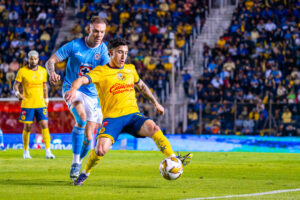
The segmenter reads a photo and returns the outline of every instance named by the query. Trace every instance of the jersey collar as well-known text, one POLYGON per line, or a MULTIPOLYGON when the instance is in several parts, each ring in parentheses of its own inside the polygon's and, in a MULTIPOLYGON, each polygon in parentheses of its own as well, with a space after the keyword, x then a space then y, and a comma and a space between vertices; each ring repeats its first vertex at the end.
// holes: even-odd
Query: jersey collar
POLYGON ((124 64, 121 68, 115 67, 113 67, 109 65, 111 64, 107 63, 107 66, 112 69, 123 69, 124 68, 124 64))
POLYGON ((103 40, 101 42, 98 46, 94 47, 90 47, 87 42, 87 37, 84 37, 83 39, 85 43, 88 48, 93 49, 97 48, 102 44, 103 40))

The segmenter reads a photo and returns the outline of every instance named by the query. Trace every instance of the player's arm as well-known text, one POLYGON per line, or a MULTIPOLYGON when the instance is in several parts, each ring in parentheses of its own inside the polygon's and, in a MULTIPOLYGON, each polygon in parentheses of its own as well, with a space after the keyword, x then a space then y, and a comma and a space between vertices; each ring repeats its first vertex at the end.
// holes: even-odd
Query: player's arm
POLYGON ((20 101, 24 99, 24 96, 19 92, 19 88, 21 84, 21 83, 15 80, 15 82, 13 88, 15 95, 20 101))
POLYGON ((135 84, 135 85, 140 92, 149 100, 150 100, 155 107, 156 107, 156 111, 161 115, 165 114, 164 113, 164 109, 163 106, 159 104, 159 103, 152 93, 147 85, 140 79, 139 79, 138 83, 135 84))
POLYGON ((85 76, 81 76, 81 77, 77 79, 73 82, 71 87, 70 90, 65 93, 65 100, 69 103, 71 103, 76 96, 76 91, 83 85, 88 85, 90 82, 89 78, 85 76))
POLYGON ((46 82, 43 83, 43 87, 44 99, 47 106, 48 106, 49 101, 48 94, 48 87, 46 82))
POLYGON ((51 84, 58 82, 60 79, 60 75, 56 74, 55 69, 55 64, 59 62, 60 61, 58 57, 57 57, 54 53, 46 63, 45 65, 48 73, 50 77, 50 83, 53 83, 51 84))

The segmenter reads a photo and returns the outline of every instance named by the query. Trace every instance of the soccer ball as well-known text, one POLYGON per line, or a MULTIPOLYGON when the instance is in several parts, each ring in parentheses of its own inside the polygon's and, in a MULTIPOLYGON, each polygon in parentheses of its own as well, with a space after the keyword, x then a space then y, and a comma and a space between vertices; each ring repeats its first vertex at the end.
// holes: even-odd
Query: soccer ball
POLYGON ((183 166, 181 160, 175 157, 170 157, 162 160, 159 167, 160 172, 163 177, 168 180, 175 180, 179 178, 182 175, 183 171, 183 166))

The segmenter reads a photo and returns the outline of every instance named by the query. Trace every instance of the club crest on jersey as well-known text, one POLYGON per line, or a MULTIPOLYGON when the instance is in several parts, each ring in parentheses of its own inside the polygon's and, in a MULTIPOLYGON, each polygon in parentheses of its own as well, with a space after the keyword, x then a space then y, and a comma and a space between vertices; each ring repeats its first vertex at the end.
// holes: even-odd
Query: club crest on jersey
POLYGON ((80 66, 79 72, 79 76, 82 76, 86 74, 93 69, 91 68, 93 67, 87 66, 80 66))
POLYGON ((99 60, 100 58, 100 54, 96 53, 94 56, 95 60, 99 60))
POLYGON ((118 80, 123 81, 127 80, 126 79, 126 78, 125 74, 121 73, 120 71, 118 74, 117 72, 117 76, 118 80))

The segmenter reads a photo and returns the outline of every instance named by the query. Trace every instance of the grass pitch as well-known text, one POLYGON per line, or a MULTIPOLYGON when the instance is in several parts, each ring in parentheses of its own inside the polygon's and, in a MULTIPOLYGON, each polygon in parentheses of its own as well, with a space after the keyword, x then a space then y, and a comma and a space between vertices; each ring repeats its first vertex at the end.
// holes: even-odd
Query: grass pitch
MULTIPOLYGON (((0 153, 0 199, 47 199, 51 200, 62 199, 103 199, 107 200, 114 199, 118 200, 129 199, 142 200, 153 199, 162 200, 196 198, 256 193, 269 191, 300 188, 300 154, 254 153, 218 153, 196 152, 191 164, 184 168, 183 176, 175 181, 169 181, 162 178, 158 170, 159 164, 163 157, 160 152, 152 151, 110 151, 91 174, 83 186, 73 186, 68 176, 72 157, 71 151, 58 150, 52 152, 56 155, 56 160, 46 160, 44 150, 31 150, 32 160, 23 160, 22 155, 22 150, 8 150, 0 153)), ((248 197, 230 198, 237 199, 300 200, 300 191, 294 192, 248 197)))

